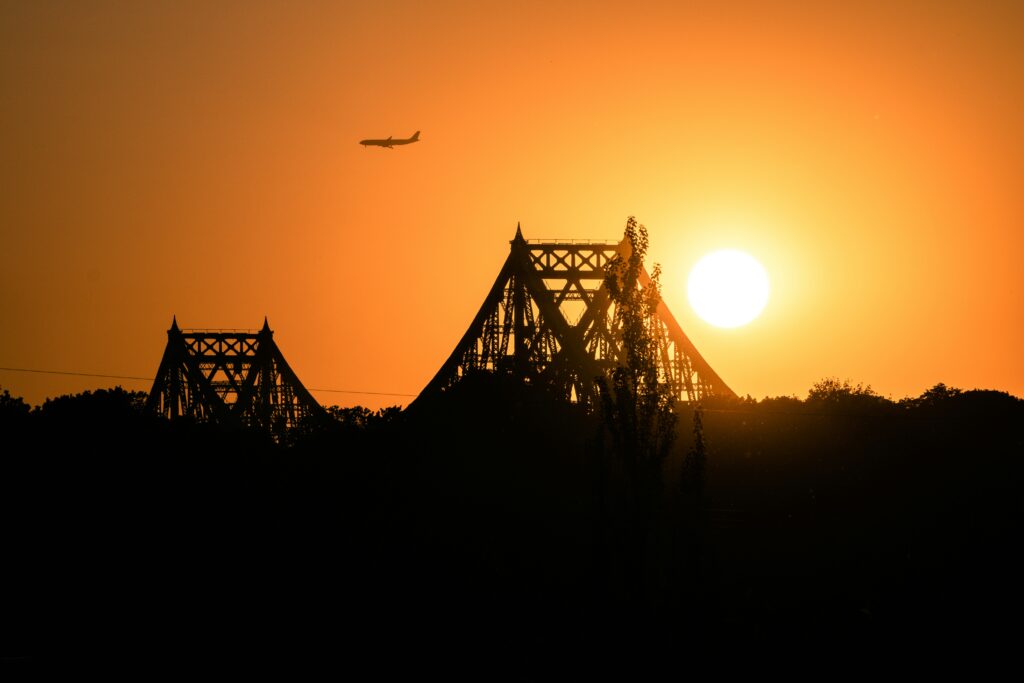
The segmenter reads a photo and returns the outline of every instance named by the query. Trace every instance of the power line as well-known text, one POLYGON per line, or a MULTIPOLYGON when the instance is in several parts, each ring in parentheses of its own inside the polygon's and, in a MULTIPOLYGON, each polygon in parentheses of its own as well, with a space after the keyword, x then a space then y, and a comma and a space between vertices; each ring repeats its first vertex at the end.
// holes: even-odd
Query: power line
POLYGON ((416 397, 417 394, 400 393, 390 392, 359 391, 353 390, 328 389, 322 388, 306 388, 310 391, 314 391, 338 393, 346 393, 372 395, 394 396, 411 397, 416 397))
POLYGON ((0 370, 18 372, 24 372, 42 374, 64 375, 75 376, 138 380, 147 381, 153 381, 154 378, 141 377, 137 376, 129 376, 102 374, 75 372, 59 371, 23 368, 16 368, 0 367, 0 370))
MULTIPOLYGON (((42 374, 88 377, 133 380, 151 382, 156 378, 148 377, 103 374, 22 368, 0 367, 0 371, 22 372, 42 374)), ((389 392, 346 390, 327 388, 306 388, 310 391, 370 395, 415 397, 416 394, 389 392)))

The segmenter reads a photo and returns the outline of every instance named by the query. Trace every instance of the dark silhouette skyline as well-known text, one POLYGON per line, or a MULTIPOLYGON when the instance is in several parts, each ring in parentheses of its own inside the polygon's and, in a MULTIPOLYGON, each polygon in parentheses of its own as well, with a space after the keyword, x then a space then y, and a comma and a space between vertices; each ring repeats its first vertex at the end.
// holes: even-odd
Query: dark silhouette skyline
POLYGON ((410 412, 333 408, 297 427, 280 443, 254 428, 162 418, 145 409, 146 394, 115 389, 58 397, 34 409, 4 391, 0 400, 2 518, 9 603, 2 617, 4 657, 72 659, 118 642, 118 660, 187 655, 191 658, 288 655, 303 647, 329 653, 343 632, 369 648, 373 633, 403 625, 393 640, 437 648, 454 638, 485 653, 511 642, 531 653, 547 645, 625 647, 655 642, 846 642, 968 644, 1000 636, 1004 616, 1022 606, 1017 546, 1024 467, 1019 454, 1024 401, 997 391, 961 391, 940 384, 904 402, 891 402, 856 384, 826 378, 812 388, 810 399, 710 399, 698 414, 681 412, 656 488, 645 487, 649 505, 638 509, 626 462, 600 444, 604 418, 510 377, 473 372, 448 392, 428 398, 410 412), (323 626, 322 614, 336 614, 334 625, 323 626))

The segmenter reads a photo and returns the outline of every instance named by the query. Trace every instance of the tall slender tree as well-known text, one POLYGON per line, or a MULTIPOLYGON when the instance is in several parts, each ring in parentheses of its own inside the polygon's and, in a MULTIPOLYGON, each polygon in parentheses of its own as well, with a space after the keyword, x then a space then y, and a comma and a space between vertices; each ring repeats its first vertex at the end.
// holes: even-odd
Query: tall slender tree
POLYGON ((611 439, 613 449, 622 460, 634 496, 651 495, 651 486, 660 486, 661 468, 675 438, 676 415, 673 409, 673 399, 669 385, 659 379, 658 356, 660 350, 655 326, 660 324, 656 314, 661 299, 660 266, 655 264, 646 287, 640 287, 640 278, 649 242, 646 228, 630 215, 624 231, 629 248, 608 263, 604 284, 614 305, 622 336, 622 356, 608 378, 598 378, 604 425, 611 439))
POLYGON ((620 500, 624 504, 622 560, 626 579, 625 592, 642 602, 656 602, 661 582, 658 559, 659 535, 658 515, 662 493, 662 468, 675 436, 676 415, 673 410, 673 398, 667 383, 659 381, 658 356, 660 349, 654 326, 661 324, 656 315, 660 297, 660 268, 655 264, 646 287, 641 287, 643 261, 648 245, 647 230, 630 216, 624 234, 629 247, 607 265, 604 285, 612 302, 622 338, 622 351, 617 364, 607 377, 597 378, 597 385, 601 400, 603 431, 623 474, 620 500))

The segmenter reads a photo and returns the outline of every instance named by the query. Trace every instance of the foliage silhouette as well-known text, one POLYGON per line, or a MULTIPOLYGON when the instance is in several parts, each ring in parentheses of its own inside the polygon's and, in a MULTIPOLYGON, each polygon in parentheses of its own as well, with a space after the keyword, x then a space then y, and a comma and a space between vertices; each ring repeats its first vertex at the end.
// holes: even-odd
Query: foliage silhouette
POLYGON ((847 379, 842 381, 834 377, 827 377, 815 383, 808 393, 808 402, 838 403, 852 398, 863 397, 874 398, 878 396, 869 385, 865 386, 861 383, 854 385, 847 379))
POLYGON ((699 407, 693 412, 693 428, 694 442, 692 448, 688 451, 683 464, 682 475, 682 484, 685 497, 699 507, 703 496, 704 481, 707 457, 706 452, 706 444, 703 427, 703 410, 699 407))
POLYGON ((603 423, 611 438, 613 450, 624 463, 635 495, 650 495, 653 487, 660 485, 661 466, 674 442, 676 420, 671 392, 666 383, 659 381, 657 339, 652 333, 652 326, 657 325, 656 311, 660 300, 660 266, 655 265, 648 286, 640 289, 639 282, 648 245, 648 235, 645 227, 630 215, 624 232, 631 249, 627 255, 618 255, 607 265, 604 283, 621 324, 625 357, 611 370, 610 379, 603 377, 596 378, 601 400, 603 423))
POLYGON ((344 419, 311 427, 303 439, 277 444, 263 433, 157 418, 138 410, 139 396, 116 388, 56 398, 30 411, 6 394, 0 471, 0 535, 5 541, 5 608, 0 616, 0 656, 75 659, 117 647, 116 658, 230 657, 331 651, 339 643, 365 654, 388 632, 390 650, 414 642, 443 651, 454 641, 507 661, 542 648, 609 648, 765 638, 789 642, 919 639, 932 645, 998 636, 1003 616, 1024 607, 1017 548, 1024 477, 1020 436, 1024 402, 1003 392, 939 389, 874 413, 791 397, 724 403, 679 415, 679 437, 663 460, 666 480, 681 481, 703 451, 705 514, 699 591, 707 610, 694 620, 694 592, 682 586, 691 576, 664 547, 664 538, 687 533, 681 509, 694 499, 681 485, 663 488, 661 533, 646 537, 644 593, 635 591, 635 545, 628 541, 627 471, 617 458, 597 482, 588 450, 602 419, 523 384, 490 375, 470 378, 413 413, 338 410, 344 419), (611 542, 604 544, 592 514, 606 495, 611 542), (439 630, 440 613, 453 625, 439 630))
POLYGON ((5 422, 9 420, 15 421, 28 415, 31 408, 22 398, 11 396, 8 390, 4 389, 2 394, 0 394, 0 421, 5 422))
POLYGON ((948 387, 943 383, 939 383, 924 392, 918 398, 901 400, 900 404, 911 408, 934 407, 950 403, 955 400, 963 393, 960 389, 952 387, 948 387))
POLYGON ((655 265, 646 286, 641 288, 641 275, 649 241, 646 228, 630 215, 624 230, 629 252, 617 255, 607 264, 604 285, 620 323, 624 358, 620 358, 608 377, 602 376, 595 379, 600 398, 602 434, 598 467, 608 470, 610 463, 604 461, 604 436, 608 437, 617 466, 622 467, 623 477, 602 475, 603 486, 622 486, 618 494, 605 494, 623 501, 617 519, 606 506, 608 498, 602 497, 598 515, 599 525, 622 526, 617 540, 607 529, 600 532, 607 543, 622 546, 618 552, 626 578, 625 593, 643 596, 640 600, 652 600, 658 584, 664 580, 657 568, 664 529, 658 518, 662 511, 663 465, 675 441, 676 414, 673 409, 674 399, 667 383, 660 381, 658 366, 659 345, 654 326, 661 324, 656 317, 660 296, 660 266, 655 265))

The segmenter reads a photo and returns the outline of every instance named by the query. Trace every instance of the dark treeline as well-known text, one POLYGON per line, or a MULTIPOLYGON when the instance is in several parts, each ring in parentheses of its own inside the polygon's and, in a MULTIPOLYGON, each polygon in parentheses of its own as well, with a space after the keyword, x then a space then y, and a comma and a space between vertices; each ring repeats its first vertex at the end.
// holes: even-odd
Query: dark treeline
POLYGON ((113 389, 60 397, 33 409, 4 392, 0 404, 4 607, 1 657, 118 660, 142 657, 272 656, 279 653, 393 650, 389 666, 420 667, 422 651, 442 660, 479 647, 521 667, 539 652, 645 643, 649 647, 752 638, 953 640, 995 636, 1021 606, 1020 538, 1024 402, 999 391, 961 391, 939 385, 914 398, 893 403, 867 388, 829 379, 816 384, 808 398, 719 401, 680 411, 675 443, 639 520, 614 449, 606 442, 600 419, 530 388, 488 377, 468 377, 446 395, 408 410, 333 409, 280 444, 259 433, 163 419, 143 412, 144 395, 113 389), (703 470, 683 467, 701 457, 703 470))

